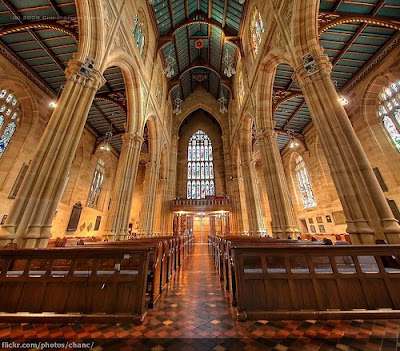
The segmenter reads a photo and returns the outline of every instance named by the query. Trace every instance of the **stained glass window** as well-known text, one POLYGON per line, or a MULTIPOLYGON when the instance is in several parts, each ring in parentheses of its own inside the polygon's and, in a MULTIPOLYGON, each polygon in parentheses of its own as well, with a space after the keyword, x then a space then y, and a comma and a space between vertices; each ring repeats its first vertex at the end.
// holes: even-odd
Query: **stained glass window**
POLYGON ((103 160, 99 159, 93 178, 92 183, 90 190, 89 196, 88 197, 87 206, 92 208, 97 209, 99 199, 104 181, 105 169, 105 165, 103 160))
POLYGON ((15 95, 9 91, 4 88, 0 93, 0 159, 1 159, 14 135, 19 125, 20 119, 20 115, 19 102, 15 95))
POLYGON ((191 199, 192 195, 191 197, 192 190, 192 186, 191 181, 188 181, 187 186, 187 198, 190 199, 191 199))
POLYGON ((379 116, 382 123, 385 129, 392 141, 394 145, 400 153, 400 81, 396 82, 389 85, 389 86, 384 88, 380 96, 379 103, 379 116))
POLYGON ((239 105, 242 105, 244 99, 245 93, 245 89, 244 85, 243 76, 242 72, 240 72, 238 80, 238 91, 239 105))
POLYGON ((253 15, 251 21, 251 37, 252 49, 255 56, 257 56, 263 39, 263 35, 265 31, 265 30, 261 15, 258 9, 256 8, 253 13, 253 15))
POLYGON ((306 166, 303 157, 299 156, 296 162, 296 174, 301 194, 304 208, 311 208, 317 206, 317 204, 313 193, 311 184, 306 166))
POLYGON ((135 43, 137 48, 138 48, 140 56, 143 56, 144 50, 146 43, 146 39, 142 22, 140 22, 139 16, 137 13, 134 19, 134 26, 132 32, 132 34, 135 39, 135 43))
POLYGON ((203 131, 199 130, 190 138, 188 145, 188 170, 187 174, 188 178, 187 189, 187 199, 204 199, 208 196, 215 196, 214 175, 213 154, 211 139, 203 131))

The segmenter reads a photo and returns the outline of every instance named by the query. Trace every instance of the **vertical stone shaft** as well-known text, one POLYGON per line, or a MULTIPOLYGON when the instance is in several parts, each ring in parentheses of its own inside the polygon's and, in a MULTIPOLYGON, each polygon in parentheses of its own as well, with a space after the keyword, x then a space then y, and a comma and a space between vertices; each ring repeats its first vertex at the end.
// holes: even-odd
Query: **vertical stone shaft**
POLYGON ((166 223, 165 225, 167 235, 173 235, 173 230, 174 216, 171 210, 171 204, 172 200, 176 198, 177 174, 178 147, 179 137, 174 135, 171 140, 170 164, 169 174, 168 189, 168 195, 167 202, 165 205, 168 212, 166 219, 166 223))
POLYGON ((236 234, 237 234, 235 226, 236 224, 235 206, 234 201, 235 198, 234 193, 234 188, 232 182, 233 178, 232 165, 232 159, 229 146, 229 137, 225 133, 222 137, 223 143, 224 156, 225 176, 226 187, 228 196, 229 196, 231 208, 230 217, 231 215, 231 227, 230 232, 236 234))
POLYGON ((108 219, 107 230, 106 234, 110 240, 114 240, 118 239, 123 240, 127 239, 130 216, 133 200, 133 196, 137 175, 141 149, 143 138, 139 135, 128 131, 123 137, 123 144, 119 160, 112 197, 111 207, 108 219))
POLYGON ((79 75, 82 63, 76 60, 71 60, 66 71, 67 82, 64 88, 59 102, 40 141, 25 179, 11 209, 5 225, 0 228, 0 246, 14 241, 21 247, 45 247, 52 235, 51 230, 52 221, 63 191, 86 121, 88 113, 97 90, 103 85, 105 81, 101 73, 95 70, 88 76, 79 75))
POLYGON ((253 236, 262 234, 265 231, 263 221, 263 216, 261 210, 259 193, 256 194, 258 187, 256 181, 255 174, 255 170, 253 165, 251 161, 245 161, 242 165, 243 178, 244 182, 245 191, 247 208, 248 219, 249 225, 249 235, 253 235, 253 236), (259 204, 257 204, 257 198, 258 196, 259 204))
POLYGON ((159 176, 160 167, 160 163, 156 161, 151 161, 147 163, 146 175, 145 188, 143 192, 143 200, 140 223, 139 228, 139 236, 152 236, 154 227, 155 207, 157 190, 157 183, 159 176))
POLYGON ((285 175, 281 156, 279 152, 277 140, 277 133, 271 130, 267 130, 257 135, 259 141, 263 172, 265 179, 272 220, 272 230, 274 236, 284 238, 289 237, 296 237, 299 231, 293 206, 290 200, 287 182, 285 175))
POLYGON ((158 181, 156 200, 155 213, 154 234, 159 235, 165 234, 163 233, 164 227, 164 221, 166 213, 165 212, 165 204, 167 196, 168 184, 168 182, 166 178, 160 178, 158 181))
POLYGON ((355 244, 373 244, 376 238, 385 238, 391 243, 400 243, 400 227, 393 215, 371 167, 364 150, 352 126, 345 110, 341 104, 330 76, 332 67, 327 56, 321 55, 316 58, 316 64, 319 71, 309 76, 304 66, 300 66, 295 73, 295 77, 303 93, 311 113, 314 125, 320 137, 322 146, 330 167, 333 179, 335 184, 345 213, 347 224, 347 229, 355 244))

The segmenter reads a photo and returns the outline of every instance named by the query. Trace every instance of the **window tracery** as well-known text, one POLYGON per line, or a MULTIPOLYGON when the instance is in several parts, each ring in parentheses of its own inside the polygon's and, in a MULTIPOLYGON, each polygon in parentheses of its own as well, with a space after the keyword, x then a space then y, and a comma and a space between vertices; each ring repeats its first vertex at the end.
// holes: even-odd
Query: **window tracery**
POLYGON ((142 22, 141 22, 139 18, 139 13, 135 15, 134 23, 134 27, 132 31, 132 33, 135 39, 136 46, 139 51, 140 56, 143 57, 143 55, 146 43, 146 35, 144 31, 144 27, 142 22))
POLYGON ((304 208, 311 208, 317 206, 317 204, 313 192, 306 165, 303 158, 299 156, 296 161, 296 175, 298 182, 302 198, 302 203, 303 201, 304 208))
POLYGON ((262 43, 263 37, 265 30, 262 18, 260 13, 258 9, 256 8, 253 13, 251 20, 251 37, 252 49, 255 56, 257 56, 259 52, 260 47, 262 43))
POLYGON ((92 183, 90 190, 89 196, 88 197, 87 206, 92 208, 97 209, 100 196, 102 188, 104 182, 105 172, 105 165, 103 160, 99 159, 93 178, 92 183))
POLYGON ((213 159, 213 149, 211 141, 207 134, 200 130, 193 135, 189 141, 188 146, 187 186, 187 199, 204 199, 208 196, 215 196, 214 168, 213 159))
POLYGON ((18 100, 13 93, 5 89, 0 92, 0 159, 2 158, 19 125, 21 116, 21 112, 19 108, 20 104, 18 100))
POLYGON ((392 141, 397 150, 400 152, 400 81, 396 82, 389 85, 389 86, 384 88, 379 98, 379 116, 382 123, 388 135, 392 141))

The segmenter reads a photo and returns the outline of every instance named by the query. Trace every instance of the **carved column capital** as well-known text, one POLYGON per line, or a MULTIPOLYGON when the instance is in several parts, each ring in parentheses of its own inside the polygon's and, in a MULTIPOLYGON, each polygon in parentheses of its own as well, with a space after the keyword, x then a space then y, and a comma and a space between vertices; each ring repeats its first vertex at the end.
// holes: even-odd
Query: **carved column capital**
POLYGON ((316 70, 315 73, 310 74, 307 70, 304 64, 302 64, 296 68, 294 73, 292 77, 294 81, 296 81, 297 85, 302 89, 312 83, 315 79, 319 79, 322 77, 329 77, 331 80, 332 65, 327 55, 322 54, 314 57, 316 70))
POLYGON ((264 130, 256 134, 256 137, 258 141, 261 141, 265 139, 271 140, 276 140, 278 136, 278 134, 275 130, 271 129, 267 129, 269 130, 264 130))
POLYGON ((122 136, 122 140, 125 147, 125 144, 131 144, 133 143, 138 144, 140 145, 144 140, 142 136, 136 133, 131 132, 127 132, 122 136))
POLYGON ((106 80, 100 71, 93 69, 87 76, 81 73, 81 69, 83 65, 82 62, 75 59, 71 59, 68 63, 68 66, 65 72, 67 81, 72 81, 85 87, 89 89, 97 91, 106 83, 106 80))

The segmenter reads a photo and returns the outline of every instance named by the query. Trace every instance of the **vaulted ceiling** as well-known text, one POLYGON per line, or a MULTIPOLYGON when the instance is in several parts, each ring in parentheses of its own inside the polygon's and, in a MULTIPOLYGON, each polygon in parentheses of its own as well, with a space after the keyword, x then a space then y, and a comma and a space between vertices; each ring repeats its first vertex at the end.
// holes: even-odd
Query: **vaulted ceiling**
MULTIPOLYGON (((50 96, 57 99, 65 83, 65 69, 74 52, 78 51, 78 22, 77 24, 75 2, 70 0, 1 0, 0 5, 0 52, 10 60, 26 75, 50 96)), ((100 140, 111 127, 116 136, 111 143, 116 149, 120 151, 121 143, 120 133, 124 132, 124 123, 126 119, 126 105, 125 90, 122 73, 119 68, 111 67, 104 74, 107 81, 106 85, 99 91, 91 108, 87 122, 88 126, 100 140)))
MULTIPOLYGON (((222 59, 226 50, 237 59, 240 54, 240 35, 248 1, 242 6, 237 0, 155 0, 153 11, 160 37, 159 47, 164 57, 171 55, 175 60, 175 74, 169 82, 174 98, 179 96, 184 99, 201 84, 218 99, 221 92, 229 99, 233 81, 224 75, 222 59)), ((1 0, 0 5, 0 52, 49 95, 56 98, 65 83, 64 69, 78 47, 78 27, 74 0, 1 0)), ((345 94, 386 55, 400 40, 399 31, 382 24, 400 24, 400 4, 398 0, 320 0, 320 40, 334 67, 332 78, 339 92, 345 94)), ((121 135, 124 131, 124 123, 126 119, 126 99, 122 73, 117 67, 111 67, 105 73, 107 83, 98 93, 90 111, 87 124, 100 140, 111 127, 115 136, 111 142, 118 151, 121 147, 121 135)), ((293 69, 286 65, 279 65, 275 81, 275 112, 276 128, 280 131, 279 144, 282 149, 291 138, 283 133, 301 133, 311 120, 310 114, 299 89, 292 79, 293 69)))
POLYGON ((239 51, 239 38, 241 30, 241 24, 245 13, 246 5, 241 5, 237 0, 155 0, 153 6, 154 16, 160 37, 159 42, 159 48, 165 58, 171 55, 175 62, 174 68, 175 74, 170 80, 169 86, 172 90, 173 98, 181 97, 184 101, 200 84, 218 99, 221 93, 228 99, 232 90, 232 80, 223 74, 223 57, 227 49, 231 57, 237 58, 239 51))
MULTIPOLYGON (((332 79, 339 92, 344 95, 354 87, 367 72, 380 63, 385 56, 400 42, 400 34, 398 30, 385 27, 384 24, 393 24, 400 25, 400 0, 321 0, 319 21, 320 31, 320 43, 333 64, 332 79)), ((301 133, 311 121, 311 116, 300 90, 292 80, 293 68, 287 65, 280 65, 277 70, 274 87, 275 97, 275 112, 276 128, 290 133, 294 132, 301 133)), ((279 138, 279 144, 282 150, 291 139, 282 134, 279 138)))

